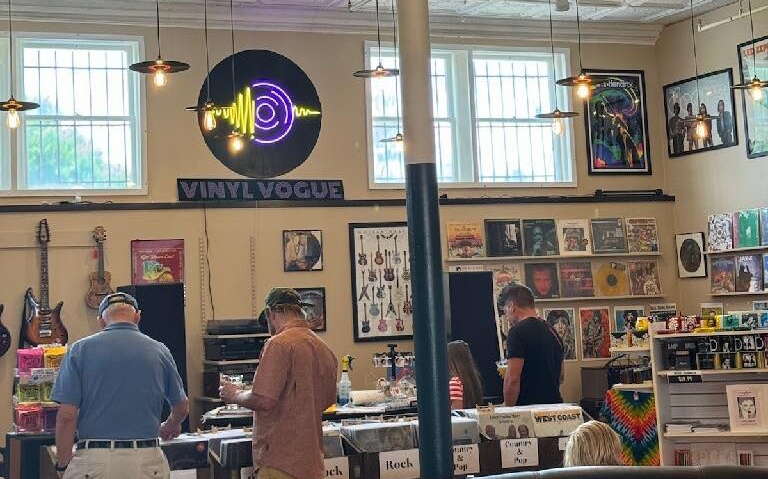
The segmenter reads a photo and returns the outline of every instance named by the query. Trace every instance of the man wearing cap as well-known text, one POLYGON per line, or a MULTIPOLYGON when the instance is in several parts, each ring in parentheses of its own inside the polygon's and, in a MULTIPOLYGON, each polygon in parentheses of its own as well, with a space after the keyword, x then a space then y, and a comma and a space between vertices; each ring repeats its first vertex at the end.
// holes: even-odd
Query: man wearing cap
POLYGON ((99 320, 102 330, 72 344, 62 364, 51 397, 60 404, 56 425, 57 471, 64 472, 64 479, 92 477, 107 478, 170 478, 169 464, 159 446, 158 436, 168 440, 177 436, 188 411, 188 401, 172 356, 167 347, 140 332, 137 325, 140 319, 137 301, 127 293, 116 293, 103 298, 99 308, 99 320), (163 400, 171 405, 171 415, 161 424, 163 400), (73 450, 75 431, 78 438, 74 455, 73 450))
POLYGON ((336 401, 337 361, 332 351, 310 328, 302 308, 305 304, 295 290, 286 288, 274 288, 265 299, 269 327, 272 337, 265 345, 253 381, 251 391, 240 391, 234 384, 226 383, 220 387, 220 396, 227 403, 235 403, 254 411, 253 460, 258 479, 324 479, 322 435, 322 412, 336 401))

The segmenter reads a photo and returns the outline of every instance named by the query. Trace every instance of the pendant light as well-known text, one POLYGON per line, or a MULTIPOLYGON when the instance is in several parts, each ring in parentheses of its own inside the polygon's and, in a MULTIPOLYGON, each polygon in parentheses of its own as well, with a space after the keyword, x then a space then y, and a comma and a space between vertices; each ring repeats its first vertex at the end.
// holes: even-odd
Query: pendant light
POLYGON ((692 39, 693 49, 693 55, 695 71, 696 85, 696 93, 698 113, 693 120, 688 120, 688 122, 695 122, 695 135, 700 139, 705 138, 711 134, 707 121, 716 118, 712 116, 701 113, 700 89, 698 68, 696 43, 694 21, 694 13, 693 0, 690 0, 690 19, 692 39))
POLYGON ((579 98, 586 99, 590 96, 594 86, 592 78, 584 72, 582 61, 582 53, 579 4, 578 0, 575 0, 578 38, 579 73, 576 77, 569 77, 556 81, 558 85, 569 87, 574 87, 576 94, 579 98))
MULTIPOLYGON (((552 129, 553 133, 558 136, 562 134, 564 130, 563 120, 569 118, 577 117, 579 113, 567 111, 560 111, 557 104, 557 94, 555 94, 554 99, 555 107, 553 111, 549 113, 541 113, 536 115, 536 118, 553 120, 552 129)), ((556 63, 555 61, 553 29, 552 8, 552 1, 550 0, 549 3, 549 16, 550 38, 552 62, 554 72, 556 63)))
POLYGON ((11 0, 8 0, 8 11, 10 66, 10 96, 8 100, 0 104, 0 111, 7 111, 7 126, 12 129, 17 129, 21 122, 19 112, 40 108, 38 103, 19 101, 14 98, 14 58, 13 37, 11 7, 11 0))
POLYGON ((379 13, 379 0, 376 0, 375 4, 376 12, 377 34, 377 44, 378 64, 375 69, 365 69, 354 72, 353 76, 360 78, 378 78, 391 77, 399 75, 399 69, 384 69, 381 59, 381 35, 379 13))
POLYGON ((212 131, 216 126, 216 121, 214 112, 215 106, 211 99, 210 88, 210 59, 208 39, 208 27, 207 4, 207 0, 204 0, 204 38, 207 72, 205 81, 206 93, 206 101, 201 105, 186 107, 184 110, 198 112, 204 112, 203 127, 206 131, 212 131))
POLYGON ((154 85, 159 88, 165 86, 168 80, 167 75, 170 74, 188 70, 190 65, 186 63, 172 60, 164 60, 161 54, 160 31, 159 0, 156 0, 156 28, 158 48, 158 56, 156 60, 145 61, 130 65, 129 69, 138 73, 149 74, 153 76, 154 85))
MULTIPOLYGON (((768 87, 768 81, 760 80, 757 74, 756 60, 757 54, 756 49, 753 49, 753 69, 754 77, 748 82, 744 82, 731 86, 732 89, 748 91, 753 101, 760 101, 763 97, 763 89, 768 87)), ((748 1, 749 12, 749 18, 752 44, 756 46, 756 41, 754 31, 752 8, 751 0, 748 1)))
MULTIPOLYGON (((233 4, 233 0, 230 0, 229 4, 230 12, 231 42, 231 48, 232 52, 231 57, 231 70, 232 82, 233 104, 232 108, 234 112, 234 104, 237 100, 237 93, 235 77, 235 40, 234 27, 233 4)), ((245 147, 245 141, 241 132, 235 127, 227 137, 228 139, 228 148, 231 154, 237 154, 245 147)))
MULTIPOLYGON (((400 102, 398 85, 396 84, 395 92, 396 94, 397 128, 397 133, 392 137, 382 139, 381 142, 388 143, 393 143, 396 150, 401 152, 403 149, 404 137, 401 131, 400 102)), ((395 9, 395 0, 393 0, 391 5, 392 9, 393 35, 394 55, 396 59, 398 59, 397 28, 397 23, 395 9)))

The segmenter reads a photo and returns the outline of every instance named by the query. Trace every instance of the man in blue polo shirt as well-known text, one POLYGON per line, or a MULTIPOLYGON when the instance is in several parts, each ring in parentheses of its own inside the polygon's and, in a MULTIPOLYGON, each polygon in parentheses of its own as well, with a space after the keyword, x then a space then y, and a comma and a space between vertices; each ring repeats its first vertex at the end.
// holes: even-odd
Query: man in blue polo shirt
POLYGON ((89 477, 110 478, 170 478, 167 460, 159 447, 158 435, 164 439, 176 437, 188 412, 188 401, 172 356, 167 347, 140 332, 137 326, 141 316, 136 300, 128 294, 117 293, 105 297, 99 308, 99 321, 103 330, 73 343, 63 362, 53 389, 53 400, 60 403, 56 427, 57 471, 64 471, 64 479, 89 477), (171 415, 161 424, 163 400, 171 404, 171 415), (76 431, 78 439, 74 456, 72 450, 76 431))

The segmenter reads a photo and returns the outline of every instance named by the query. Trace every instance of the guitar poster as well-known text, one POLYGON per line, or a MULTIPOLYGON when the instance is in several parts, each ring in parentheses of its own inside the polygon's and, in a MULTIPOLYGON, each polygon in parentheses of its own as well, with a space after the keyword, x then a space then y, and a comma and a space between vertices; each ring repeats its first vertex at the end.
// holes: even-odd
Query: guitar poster
POLYGON ((132 285, 167 283, 184 283, 184 239, 168 239, 166 240, 131 240, 132 285))
POLYGON ((351 274, 354 338, 355 342, 376 341, 389 341, 393 339, 410 339, 413 334, 412 315, 413 311, 408 233, 407 225, 403 222, 391 222, 389 223, 361 223, 349 225, 351 261, 351 274))

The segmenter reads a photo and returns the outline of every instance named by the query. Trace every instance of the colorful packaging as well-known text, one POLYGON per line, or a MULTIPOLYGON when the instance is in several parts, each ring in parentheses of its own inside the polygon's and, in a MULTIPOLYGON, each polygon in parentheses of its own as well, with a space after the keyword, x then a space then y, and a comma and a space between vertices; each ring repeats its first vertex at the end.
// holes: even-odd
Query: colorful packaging
POLYGON ((34 368, 41 368, 44 364, 44 354, 42 349, 38 348, 31 348, 27 349, 19 349, 17 352, 17 366, 19 373, 28 373, 34 368))
POLYGON ((59 368, 61 363, 67 351, 67 346, 56 346, 52 347, 45 348, 44 353, 44 367, 49 368, 59 368))
POLYGON ((47 432, 54 432, 56 428, 56 422, 59 406, 55 403, 42 403, 42 428, 47 432))
POLYGON ((24 403, 39 402, 41 399, 41 385, 37 379, 29 374, 20 374, 16 390, 17 399, 19 403, 24 403))
POLYGON ((15 422, 17 432, 33 432, 40 431, 43 426, 43 415, 41 406, 38 404, 22 404, 15 407, 14 412, 14 424, 15 422))

